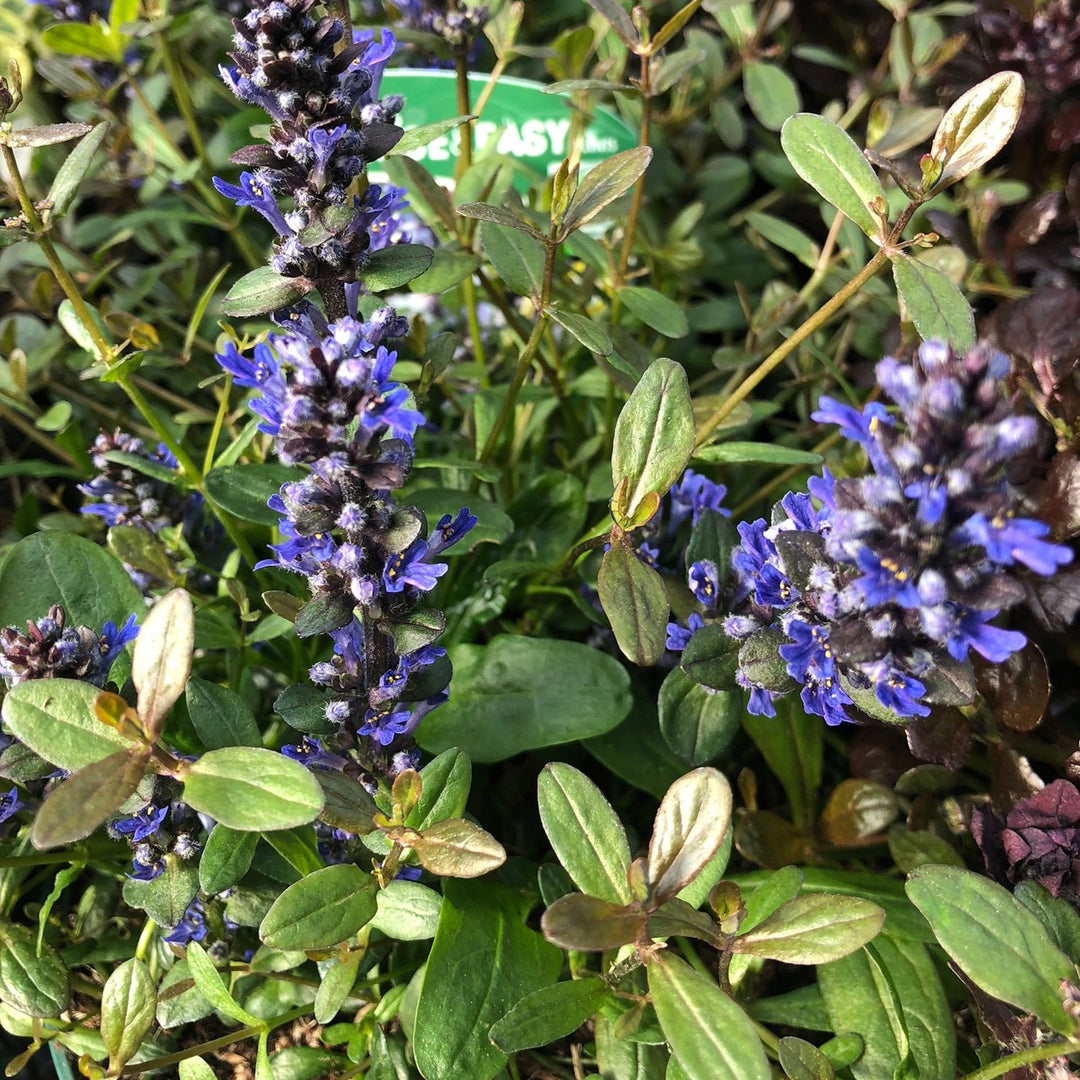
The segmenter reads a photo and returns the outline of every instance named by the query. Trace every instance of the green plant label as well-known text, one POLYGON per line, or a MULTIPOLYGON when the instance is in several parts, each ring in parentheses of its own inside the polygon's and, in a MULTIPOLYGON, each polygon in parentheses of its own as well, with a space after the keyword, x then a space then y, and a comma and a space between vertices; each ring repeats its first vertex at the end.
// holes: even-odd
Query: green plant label
MULTIPOLYGON (((531 80, 503 77, 497 83, 473 129, 474 144, 481 152, 493 139, 495 149, 526 168, 515 170, 514 184, 524 191, 529 185, 527 170, 546 176, 552 174, 568 153, 572 114, 565 96, 545 93, 543 84, 531 80)), ((401 118, 406 130, 453 119, 458 115, 454 72, 402 69, 386 71, 381 82, 381 95, 400 94, 407 100, 401 118)), ((582 174, 614 155, 637 146, 637 135, 613 113, 598 107, 586 132, 581 157, 582 174)), ((409 156, 424 163, 435 178, 453 179, 460 141, 460 128, 454 128, 409 152, 409 156)), ((477 102, 489 79, 486 74, 469 74, 470 101, 477 102)))

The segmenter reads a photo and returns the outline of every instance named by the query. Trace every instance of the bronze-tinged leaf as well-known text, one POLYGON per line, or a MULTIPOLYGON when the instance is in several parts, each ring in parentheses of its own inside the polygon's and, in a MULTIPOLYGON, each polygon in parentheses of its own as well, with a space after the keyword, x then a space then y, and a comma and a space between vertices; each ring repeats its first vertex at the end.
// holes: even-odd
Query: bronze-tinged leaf
POLYGON ((767 869, 778 869, 791 864, 800 864, 815 860, 815 846, 812 838, 776 813, 767 810, 761 811, 754 810, 742 813, 736 819, 734 829, 734 845, 743 857, 767 869))
POLYGON ((506 852, 494 837, 472 822, 458 818, 436 822, 421 833, 404 830, 410 837, 402 841, 412 847, 422 867, 432 873, 445 877, 474 878, 495 870, 505 862, 506 852))
POLYGON ((1023 579, 1026 605, 1041 625, 1052 632, 1061 633, 1067 630, 1080 609, 1080 564, 1075 564, 1048 577, 1029 575, 1023 579))
POLYGON ((143 777, 150 754, 149 748, 135 747, 118 751, 103 760, 79 769, 50 793, 37 813, 31 835, 34 846, 40 850, 74 842, 90 835, 134 793, 143 777))
POLYGON ((625 906, 578 893, 573 893, 557 899, 544 913, 541 920, 541 930, 547 939, 562 948, 584 951, 605 951, 635 942, 644 928, 646 915, 634 906, 625 906))
POLYGON ((971 749, 972 737, 968 721, 960 710, 952 707, 935 707, 928 717, 914 719, 904 728, 911 751, 918 760, 941 764, 954 771, 962 767, 971 749))
POLYGON ((976 658, 975 667, 978 688, 989 706, 997 723, 1016 731, 1028 732, 1037 727, 1042 719, 1050 696, 1049 673, 1044 655, 1037 645, 1029 641, 1023 649, 1010 655, 1005 661, 995 664, 976 658))
POLYGON ((895 795, 887 786, 866 780, 848 779, 840 783, 832 793, 819 819, 819 828, 823 836, 829 843, 842 848, 857 847, 880 841, 880 834, 896 819, 899 809, 895 795))

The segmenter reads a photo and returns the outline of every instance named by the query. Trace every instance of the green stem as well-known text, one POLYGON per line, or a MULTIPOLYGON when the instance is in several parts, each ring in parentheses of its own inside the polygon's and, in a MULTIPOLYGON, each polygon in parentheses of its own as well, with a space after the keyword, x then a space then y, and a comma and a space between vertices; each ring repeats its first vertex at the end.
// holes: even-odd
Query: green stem
POLYGON ((716 429, 751 392, 807 338, 846 304, 889 260, 884 250, 879 250, 863 269, 800 326, 749 375, 707 420, 698 432, 696 446, 701 447, 716 429))
MULTIPOLYGON (((617 284, 621 285, 625 281, 643 202, 645 181, 644 171, 635 184, 617 274, 617 284)), ((650 82, 651 58, 644 54, 641 58, 641 71, 640 86, 642 98, 642 111, 638 142, 639 147, 648 147, 650 143, 651 125, 651 86, 650 82)))
POLYGON ((1005 1075, 1014 1069, 1051 1058, 1080 1052, 1080 1042, 1076 1039, 1068 1039, 1062 1042, 1045 1044, 1028 1048, 1003 1057, 965 1076, 962 1080, 988 1080, 1005 1075))
POLYGON ((523 384, 540 343, 547 317, 542 311, 538 316, 532 332, 519 358, 515 372, 505 398, 486 441, 478 457, 479 463, 484 464, 490 461, 496 449, 503 430, 515 406, 517 396, 523 384))
POLYGON ((211 1041, 187 1048, 178 1052, 142 1062, 137 1065, 124 1067, 124 1075, 135 1075, 150 1072, 230 1045, 244 1039, 259 1035, 264 1031, 270 1031, 305 1015, 311 1011, 311 1005, 303 1005, 295 1008, 263 1024, 245 1026, 211 1041))
MULTIPOLYGON (((468 80, 468 67, 467 46, 455 49, 454 61, 456 80, 456 95, 458 116, 470 115, 470 92, 468 80)), ((455 169, 455 180, 460 180, 461 176, 472 166, 472 121, 459 126, 460 139, 458 160, 455 169)))
POLYGON ((214 423, 208 443, 203 466, 204 474, 212 469, 216 453, 217 446, 228 410, 228 406, 232 381, 231 374, 226 373, 225 382, 214 423))

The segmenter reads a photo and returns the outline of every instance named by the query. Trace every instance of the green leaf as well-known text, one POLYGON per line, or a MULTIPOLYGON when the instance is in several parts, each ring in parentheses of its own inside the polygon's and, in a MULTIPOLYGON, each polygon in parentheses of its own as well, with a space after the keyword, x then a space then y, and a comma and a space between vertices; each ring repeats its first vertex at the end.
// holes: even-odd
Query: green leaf
POLYGON ((1055 945, 1075 963, 1080 962, 1080 916, 1072 905, 1063 898, 1052 896, 1046 888, 1032 880, 1025 880, 1015 887, 1014 896, 1038 918, 1049 932, 1055 945))
POLYGON ((34 846, 40 850, 72 843, 90 835, 136 791, 145 774, 150 752, 129 744, 128 748, 114 753, 103 760, 84 766, 52 790, 37 811, 31 835, 34 846))
POLYGON ((465 809, 471 785, 471 763, 468 755, 456 748, 451 748, 437 756, 421 769, 422 789, 419 799, 404 823, 409 827, 421 831, 438 821, 461 816, 465 809))
POLYGON ((430 267, 410 282, 411 292, 435 295, 446 291, 470 276, 483 262, 481 257, 470 253, 439 248, 434 250, 430 267))
POLYGON ((53 223, 59 221, 67 212, 75 198, 80 184, 88 172, 95 156, 109 129, 108 121, 102 121, 86 134, 73 149, 56 173, 48 195, 48 200, 51 204, 48 214, 48 222, 53 223))
POLYGON ((562 966, 562 954, 523 924, 532 900, 491 882, 472 882, 450 879, 445 882, 441 917, 429 958, 416 1012, 413 1043, 417 1066, 427 1080, 490 1080, 506 1062, 506 1055, 489 1041, 488 1028, 528 994, 555 981, 562 966))
POLYGON ((710 691, 685 675, 678 667, 667 675, 661 687, 658 701, 660 730, 666 743, 673 752, 691 765, 700 766, 715 760, 728 748, 738 731, 744 708, 743 694, 739 691, 710 691))
POLYGON ((211 1067, 200 1057, 182 1059, 178 1064, 179 1080, 215 1080, 216 1075, 211 1067))
POLYGON ((582 893, 617 903, 628 904, 633 898, 627 879, 631 856, 626 834, 616 814, 597 786, 584 774, 567 764, 555 762, 546 765, 538 778, 538 800, 541 822, 558 859, 582 893))
POLYGON ((134 1056, 153 1021, 156 1001, 155 984, 145 964, 136 957, 124 962, 109 975, 102 992, 100 1033, 109 1055, 109 1069, 118 1072, 134 1056))
POLYGON ((183 589, 173 589, 156 603, 144 621, 135 643, 132 660, 131 678, 138 692, 137 711, 144 728, 150 736, 157 737, 167 714, 184 689, 190 673, 194 640, 194 610, 189 594, 183 589))
POLYGON ((416 941, 430 939, 435 935, 441 907, 441 896, 429 887, 416 882, 394 879, 377 894, 378 909, 368 924, 396 941, 416 941))
POLYGON ((179 924, 197 893, 199 885, 197 868, 193 862, 182 862, 176 855, 170 854, 165 858, 165 870, 154 879, 146 881, 129 878, 123 884, 123 899, 128 905, 144 910, 150 918, 161 926, 172 927, 179 924))
POLYGON ((708 624, 694 633, 681 656, 681 668, 686 675, 704 686, 717 690, 734 690, 740 643, 726 634, 720 624, 708 624))
POLYGON ((318 735, 334 734, 338 727, 327 720, 325 713, 329 698, 324 690, 307 681, 288 687, 277 696, 274 703, 274 712, 280 716, 291 726, 301 732, 318 735))
POLYGON ((347 953, 344 957, 338 956, 331 959, 328 967, 324 972, 315 1000, 313 1009, 316 1020, 321 1024, 329 1024, 337 1014, 351 991, 357 975, 362 953, 358 950, 347 953))
POLYGON ((693 458, 713 464, 730 464, 761 463, 786 466, 793 465, 819 465, 823 459, 821 454, 770 443, 763 443, 731 441, 698 448, 694 453, 693 458))
POLYGON ((108 758, 119 750, 130 751, 132 744, 113 728, 102 723, 94 713, 94 701, 99 693, 96 687, 76 680, 58 679, 43 679, 23 682, 9 691, 3 702, 2 714, 9 731, 39 756, 71 773, 108 758))
POLYGON ((269 831, 263 833, 264 840, 301 876, 323 869, 326 864, 318 852, 315 830, 309 826, 299 826, 293 829, 269 831))
POLYGON ((298 612, 294 621, 294 631, 298 637, 303 638, 327 634, 346 625, 353 619, 354 605, 348 597, 333 596, 317 596, 304 605, 298 612))
POLYGON ((187 682, 185 700, 191 722, 204 746, 211 751, 233 746, 262 746, 262 738, 253 712, 240 695, 226 688, 193 675, 187 682))
POLYGON ((907 255, 900 255, 891 260, 895 285, 909 317, 921 337, 925 340, 937 339, 948 342, 958 353, 964 354, 974 342, 976 333, 973 312, 960 290, 947 275, 926 263, 907 255))
POLYGON ((814 1045, 801 1039, 793 1037, 785 1037, 780 1040, 778 1048, 778 1059, 789 1080, 834 1080, 835 1073, 829 1059, 814 1045))
POLYGON ((478 202, 465 202, 454 207, 454 212, 461 216, 472 219, 491 222, 511 228, 524 231, 538 240, 547 239, 530 224, 520 218, 510 210, 504 207, 478 202))
POLYGON ((1024 79, 1014 71, 1002 71, 994 74, 965 93, 948 109, 935 134, 930 154, 931 160, 944 167, 934 186, 937 190, 955 182, 989 162, 1008 142, 1020 117, 1025 96, 1024 79))
POLYGON ((241 520, 276 526, 281 516, 267 506, 268 499, 279 491, 282 484, 295 481, 306 475, 304 471, 294 466, 275 464, 241 464, 215 468, 205 475, 206 492, 216 504, 241 520))
POLYGON ((636 147, 611 156, 590 170, 583 178, 571 200, 560 224, 560 241, 594 217, 603 209, 629 189, 644 172, 652 158, 652 150, 648 147, 636 147))
POLYGON ((762 125, 770 131, 779 131, 786 120, 798 111, 801 106, 801 99, 797 83, 783 68, 775 64, 752 59, 743 68, 743 88, 750 110, 762 125))
POLYGON ((500 279, 515 293, 521 296, 539 298, 542 289, 545 259, 544 249, 539 242, 519 229, 489 221, 482 221, 478 229, 480 242, 500 279))
POLYGON ((880 907, 868 901, 834 894, 818 893, 794 898, 783 904, 755 927, 737 938, 733 944, 733 951, 794 964, 820 964, 843 957, 861 947, 878 934, 885 920, 885 913, 880 907))
MULTIPOLYGON (((750 211, 745 216, 747 224, 770 243, 792 254, 804 265, 814 269, 817 265, 821 255, 820 247, 805 232, 783 219, 760 211, 750 211)), ((736 350, 735 356, 738 357, 740 351, 736 350)))
POLYGON ((340 773, 328 770, 318 770, 316 776, 325 797, 325 805, 320 818, 329 824, 353 833, 363 835, 374 831, 373 817, 378 810, 371 796, 357 780, 340 773))
POLYGON ((145 600, 119 561, 98 545, 80 536, 59 531, 34 533, 15 544, 0 565, 0 626, 25 627, 26 620, 38 620, 47 614, 52 604, 59 604, 65 609, 67 626, 87 625, 99 633, 106 620, 121 625, 128 616, 145 610, 145 600))
POLYGON ((581 344, 590 351, 598 355, 607 356, 613 352, 613 345, 608 331, 594 320, 582 315, 565 311, 549 306, 545 312, 550 318, 564 328, 581 344))
POLYGON ((41 35, 42 41, 50 51, 60 54, 116 63, 122 59, 122 45, 119 39, 105 33, 101 25, 90 25, 72 22, 62 22, 45 28, 41 35))
POLYGON ((625 9, 615 0, 587 0, 590 6, 601 15, 623 42, 632 49, 639 43, 641 37, 625 9))
POLYGON ((376 910, 377 881, 354 864, 339 864, 326 867, 289 886, 272 905, 259 927, 259 937, 265 944, 278 949, 317 949, 330 948, 348 939, 370 921, 376 910))
POLYGON ((949 842, 930 830, 909 830, 904 824, 895 824, 889 830, 887 836, 890 856, 900 870, 907 873, 919 866, 927 864, 944 864, 958 866, 964 866, 964 859, 949 842))
POLYGON ((259 838, 258 834, 253 832, 239 832, 217 822, 211 831, 204 846, 199 863, 199 881, 202 891, 209 894, 217 894, 231 887, 242 879, 250 867, 259 838))
POLYGON ((672 784, 661 803, 655 818, 648 856, 648 878, 654 903, 661 904, 675 895, 699 873, 720 848, 731 822, 732 798, 730 786, 724 775, 711 768, 697 768, 672 784))
POLYGON ((956 1038, 953 1017, 934 964, 925 946, 918 942, 896 940, 883 933, 872 945, 881 967, 887 972, 891 986, 876 979, 865 949, 818 968, 818 983, 833 1031, 857 1033, 863 1040, 864 1054, 849 1066, 856 1080, 876 1080, 893 1075, 905 1055, 899 1047, 896 1030, 889 1018, 894 1009, 900 1011, 895 1020, 903 1024, 910 1053, 918 1067, 920 1080, 954 1080, 956 1073, 956 1038))
POLYGON ((638 940, 645 926, 646 914, 637 907, 613 903, 580 893, 571 893, 557 899, 546 910, 541 919, 541 928, 545 938, 564 949, 579 951, 610 951, 638 940))
POLYGON ((425 272, 431 265, 434 255, 431 249, 423 245, 409 244, 395 244, 371 253, 359 278, 371 293, 379 293, 399 288, 425 272))
POLYGON ((909 898, 927 919, 944 950, 971 981, 988 994, 1037 1016, 1059 1033, 1071 1034, 1075 1023, 1065 1015, 1058 985, 1060 980, 1072 978, 1072 963, 1053 943, 1044 925, 1017 899, 990 879, 955 867, 937 865, 917 868, 909 877, 906 889, 909 898))
POLYGON ((655 664, 665 651, 667 621, 670 610, 667 592, 660 574, 639 559, 629 540, 624 536, 615 540, 608 551, 604 553, 597 581, 600 603, 609 620, 618 645, 623 654, 634 663, 646 667, 655 664))
POLYGON ((761 1043, 750 1020, 737 1003, 721 991, 714 982, 694 970, 681 960, 666 950, 656 955, 648 968, 649 991, 664 1035, 688 1080, 770 1080, 771 1074, 761 1043))
POLYGON ((406 841, 413 850, 421 866, 431 873, 444 877, 465 878, 479 877, 500 867, 506 860, 506 851, 497 840, 475 823, 462 818, 437 821, 420 834, 406 841))
POLYGON ((70 987, 68 970, 55 950, 47 944, 43 945, 39 954, 32 931, 20 925, 0 922, 0 999, 18 1011, 32 1017, 47 1018, 59 1017, 67 1008, 70 1000, 70 987))
POLYGON ((677 338, 685 336, 690 330, 685 313, 681 306, 654 289, 638 286, 624 286, 618 290, 617 295, 627 309, 648 326, 668 338, 677 338))
POLYGON ((141 527, 118 525, 109 528, 107 535, 107 548, 119 561, 162 581, 173 581, 175 576, 173 567, 166 549, 158 538, 141 527))
POLYGON ((874 781, 850 778, 839 783, 833 791, 819 818, 819 827, 824 839, 839 847, 859 847, 882 832, 896 819, 899 809, 896 797, 891 788, 874 781))
POLYGON ((523 998, 505 1015, 493 1025, 489 1033, 492 1042, 505 1053, 510 1054, 534 1047, 544 1047, 574 1032, 607 1001, 611 999, 611 992, 600 978, 583 978, 542 988, 523 998))
POLYGON ((387 154, 397 156, 410 154, 414 150, 421 148, 447 132, 472 120, 476 117, 472 114, 418 126, 410 129, 403 134, 387 154))
POLYGON ((624 479, 628 480, 628 489, 622 503, 628 516, 632 516, 639 503, 652 491, 661 496, 680 478, 693 451, 695 436, 693 411, 686 374, 680 365, 665 357, 652 362, 621 411, 616 425, 612 457, 613 486, 617 488, 624 479))
POLYGON ((195 810, 208 814, 217 821, 239 831, 264 831, 289 828, 313 821, 323 809, 324 797, 316 779, 304 766, 275 752, 254 747, 230 747, 211 751, 184 770, 184 800, 195 810))
POLYGON ((219 1011, 246 1025, 261 1026, 261 1021, 241 1007, 233 998, 226 987, 222 977, 205 951, 197 941, 190 941, 187 946, 186 958, 193 978, 197 987, 204 997, 219 1011))
POLYGON ((224 314, 231 316, 252 316, 266 314, 287 306, 302 298, 314 287, 312 282, 303 277, 287 278, 264 266, 251 271, 235 282, 221 303, 224 314))
MULTIPOLYGON (((98 355, 98 344, 69 299, 64 299, 57 309, 57 320, 75 343, 86 352, 101 359, 98 355)), ((92 304, 86 304, 86 311, 107 342, 112 340, 112 336, 100 313, 92 304)), ((116 367, 111 370, 115 373, 116 367)))
POLYGON ((614 728, 630 710, 629 677, 620 662, 583 644, 560 640, 498 635, 485 645, 459 645, 448 650, 454 669, 454 692, 450 701, 424 718, 415 735, 420 746, 434 753, 457 745, 475 762, 499 761, 525 750, 588 738, 614 728))
POLYGON ((160 983, 156 1011, 156 1019, 162 1028, 173 1028, 202 1018, 213 1012, 213 1005, 203 996, 194 984, 187 959, 177 961, 163 976, 160 983))
POLYGON ((781 146, 796 172, 827 201, 840 210, 873 240, 882 241, 881 224, 876 214, 871 211, 870 205, 880 199, 882 208, 886 205, 885 195, 879 180, 851 137, 837 125, 821 116, 799 112, 784 123, 781 132, 781 146))

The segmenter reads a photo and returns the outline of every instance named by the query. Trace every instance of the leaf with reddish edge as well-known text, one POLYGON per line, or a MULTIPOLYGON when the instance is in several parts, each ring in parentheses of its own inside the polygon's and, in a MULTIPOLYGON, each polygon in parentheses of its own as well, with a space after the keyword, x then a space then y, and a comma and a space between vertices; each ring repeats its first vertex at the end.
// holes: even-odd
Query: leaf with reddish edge
POLYGON ((547 939, 562 948, 584 951, 605 951, 635 942, 645 927, 645 913, 631 906, 622 905, 577 893, 573 893, 556 900, 544 913, 541 920, 541 930, 547 939))

